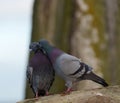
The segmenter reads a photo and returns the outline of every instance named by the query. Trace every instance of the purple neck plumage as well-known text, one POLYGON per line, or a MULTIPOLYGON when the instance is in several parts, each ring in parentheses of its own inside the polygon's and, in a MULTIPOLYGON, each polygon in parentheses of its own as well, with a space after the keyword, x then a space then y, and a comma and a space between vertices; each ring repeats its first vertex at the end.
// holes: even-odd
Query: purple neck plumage
POLYGON ((49 57, 50 58, 52 63, 54 63, 56 61, 57 57, 58 57, 64 52, 56 48, 55 48, 50 52, 49 57))
POLYGON ((31 59, 31 62, 35 64, 39 64, 48 62, 48 60, 46 56, 45 56, 41 50, 40 50, 36 52, 31 59), (41 61, 42 61, 42 62, 41 63, 41 61))

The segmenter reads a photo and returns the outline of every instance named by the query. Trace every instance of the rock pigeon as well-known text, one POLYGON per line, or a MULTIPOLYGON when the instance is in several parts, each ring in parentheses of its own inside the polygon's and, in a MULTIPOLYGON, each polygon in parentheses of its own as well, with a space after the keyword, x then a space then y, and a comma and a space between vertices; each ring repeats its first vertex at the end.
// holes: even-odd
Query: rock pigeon
POLYGON ((89 66, 83 62, 78 58, 74 56, 70 55, 55 47, 49 44, 50 43, 46 40, 43 39, 39 41, 39 47, 47 52, 46 53, 45 55, 49 55, 48 56, 51 61, 53 66, 56 73, 65 80, 65 86, 67 87, 67 91, 66 89, 65 93, 69 93, 72 89, 72 86, 74 82, 84 80, 91 80, 104 86, 105 87, 109 85, 105 82, 106 81, 92 72, 92 67, 89 66))
POLYGON ((46 55, 43 54, 44 51, 40 51, 42 50, 40 49, 37 42, 32 42, 34 43, 31 43, 30 47, 30 51, 31 49, 34 53, 33 57, 30 59, 29 64, 27 68, 27 73, 26 71, 27 77, 28 79, 32 89, 34 93, 36 98, 40 96, 48 95, 48 92, 50 88, 51 87, 54 80, 54 74, 55 76, 54 70, 52 64, 49 60, 46 55))

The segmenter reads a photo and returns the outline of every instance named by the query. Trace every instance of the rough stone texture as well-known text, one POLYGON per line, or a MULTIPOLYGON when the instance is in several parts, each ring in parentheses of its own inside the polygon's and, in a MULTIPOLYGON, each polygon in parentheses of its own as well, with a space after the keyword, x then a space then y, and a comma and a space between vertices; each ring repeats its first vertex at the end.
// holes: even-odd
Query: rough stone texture
POLYGON ((60 94, 52 95, 44 97, 41 97, 37 99, 29 99, 19 102, 16 103, 120 103, 120 86, 109 86, 111 87, 103 88, 99 88, 90 90, 86 90, 76 91, 73 92, 68 95, 63 96, 60 94))

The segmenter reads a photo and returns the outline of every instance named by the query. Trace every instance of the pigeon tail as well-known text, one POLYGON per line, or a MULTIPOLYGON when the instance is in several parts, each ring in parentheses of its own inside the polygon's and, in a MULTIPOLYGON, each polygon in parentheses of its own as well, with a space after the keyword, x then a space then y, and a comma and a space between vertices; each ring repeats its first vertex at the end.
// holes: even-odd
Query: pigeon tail
POLYGON ((98 76, 92 72, 88 73, 90 74, 85 74, 82 79, 87 80, 91 80, 104 86, 105 87, 109 86, 108 85, 105 80, 98 76))

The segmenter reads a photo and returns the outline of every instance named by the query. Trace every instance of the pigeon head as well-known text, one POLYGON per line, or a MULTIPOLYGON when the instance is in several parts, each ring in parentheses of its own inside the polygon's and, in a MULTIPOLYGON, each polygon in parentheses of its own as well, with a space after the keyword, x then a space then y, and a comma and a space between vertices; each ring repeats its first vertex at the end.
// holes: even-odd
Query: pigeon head
POLYGON ((44 48, 49 45, 49 42, 46 40, 45 39, 41 39, 39 42, 40 47, 43 48, 44 48))
POLYGON ((48 54, 53 48, 49 43, 47 40, 43 39, 39 41, 39 46, 45 53, 45 50, 48 54))
POLYGON ((39 47, 39 43, 37 42, 32 42, 29 47, 30 51, 36 52, 36 51, 40 49, 39 47))
POLYGON ((35 53, 39 51, 40 51, 45 54, 46 54, 46 51, 44 49, 43 50, 39 44, 39 42, 32 42, 29 47, 30 51, 33 51, 35 53))

